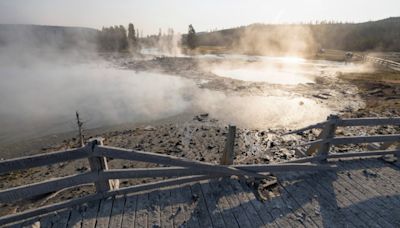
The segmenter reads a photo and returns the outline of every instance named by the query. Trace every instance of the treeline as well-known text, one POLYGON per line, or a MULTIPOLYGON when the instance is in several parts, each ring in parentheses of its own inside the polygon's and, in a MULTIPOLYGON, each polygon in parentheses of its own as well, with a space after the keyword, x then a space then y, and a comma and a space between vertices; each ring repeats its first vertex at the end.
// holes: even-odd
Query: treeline
POLYGON ((31 49, 51 48, 62 49, 66 49, 91 50, 96 48, 97 33, 96 29, 77 27, 50 26, 36 25, 9 24, 0 24, 0 47, 14 47, 19 48, 28 47, 31 49))
POLYGON ((135 30, 134 26, 131 22, 128 26, 128 30, 126 30, 124 26, 120 25, 119 26, 103 27, 98 33, 97 43, 99 51, 138 51, 140 47, 139 42, 139 34, 138 30, 135 30))
POLYGON ((278 25, 256 24, 236 28, 204 33, 197 33, 196 40, 197 45, 202 46, 223 46, 237 52, 242 52, 258 54, 275 54, 293 52, 312 53, 321 48, 346 50, 353 51, 366 51, 370 50, 385 51, 400 51, 400 17, 396 18, 390 18, 378 21, 359 23, 347 23, 325 22, 305 24, 282 24, 278 25))
POLYGON ((400 51, 400 17, 396 18, 390 18, 378 21, 354 24, 323 24, 311 26, 315 41, 323 47, 335 49, 359 51, 377 50, 380 51, 400 51))

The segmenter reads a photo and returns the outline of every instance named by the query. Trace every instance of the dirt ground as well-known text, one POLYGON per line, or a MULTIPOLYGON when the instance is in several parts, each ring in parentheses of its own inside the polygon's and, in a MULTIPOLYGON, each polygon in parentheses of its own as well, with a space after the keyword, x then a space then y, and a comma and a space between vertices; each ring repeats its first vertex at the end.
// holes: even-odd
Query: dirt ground
MULTIPOLYGON (((135 61, 123 59, 109 59, 118 63, 120 67, 129 69, 170 73, 195 80, 201 88, 205 88, 244 95, 267 95, 275 89, 285 90, 290 87, 291 91, 305 97, 314 99, 333 108, 341 117, 351 118, 366 117, 400 117, 400 73, 379 68, 375 73, 345 74, 338 73, 337 77, 320 77, 313 83, 290 86, 274 85, 263 83, 247 82, 220 77, 216 77, 209 71, 198 70, 201 63, 190 58, 164 58, 142 61, 135 61)), ((166 154, 205 162, 218 163, 224 148, 227 131, 227 123, 217 119, 207 113, 189 113, 158 121, 138 124, 130 124, 91 130, 86 132, 86 137, 101 137, 105 139, 104 144, 119 147, 166 154)), ((304 142, 315 139, 320 131, 312 130, 301 134, 287 135, 282 134, 294 129, 283 128, 277 129, 256 129, 238 128, 236 136, 234 164, 273 163, 295 158, 295 149, 304 142)), ((0 189, 8 188, 87 171, 88 164, 84 159, 50 166, 24 170, 0 176, 0 189)), ((44 138, 32 140, 18 145, 9 145, 1 149, 5 152, 0 155, 3 159, 76 147, 77 141, 71 132, 55 138, 44 138)), ((93 192, 93 186, 84 186, 32 199, 8 204, 0 204, 0 216, 29 208, 84 195, 93 192)), ((339 129, 338 134, 352 135, 363 134, 385 134, 400 133, 399 126, 374 128, 354 128, 339 129)), ((110 168, 154 167, 154 164, 116 160, 109 160, 110 168)), ((147 179, 138 179, 134 180, 121 180, 121 186, 126 186, 151 181, 147 179)), ((333 148, 338 152, 347 148, 333 148)), ((362 149, 362 145, 350 149, 362 149)))

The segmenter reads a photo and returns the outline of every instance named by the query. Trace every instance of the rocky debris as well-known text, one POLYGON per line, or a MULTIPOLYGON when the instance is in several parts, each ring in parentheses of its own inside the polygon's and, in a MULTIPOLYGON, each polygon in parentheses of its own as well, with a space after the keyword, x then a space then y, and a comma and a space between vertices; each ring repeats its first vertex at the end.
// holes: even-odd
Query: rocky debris
POLYGON ((316 95, 311 95, 316 98, 325 100, 329 99, 329 96, 325 94, 314 94, 316 95))
POLYGON ((246 182, 248 186, 253 189, 256 196, 260 201, 266 201, 280 195, 280 191, 278 183, 277 178, 273 176, 270 176, 266 179, 257 179, 253 181, 250 180, 246 182))
POLYGON ((204 114, 197 115, 192 119, 194 120, 198 120, 196 121, 204 122, 208 120, 208 118, 209 114, 207 113, 202 113, 204 114))
POLYGON ((156 128, 150 125, 147 126, 143 128, 145 131, 154 131, 155 129, 156 128))
POLYGON ((371 90, 367 92, 367 93, 371 95, 375 95, 379 93, 383 93, 383 90, 381 88, 378 88, 371 90))
POLYGON ((389 163, 396 163, 397 161, 397 157, 393 155, 384 155, 383 157, 382 155, 382 160, 389 163))
POLYGON ((368 169, 365 169, 361 172, 363 172, 364 176, 368 177, 372 177, 374 178, 378 177, 378 174, 377 173, 372 171, 368 169))

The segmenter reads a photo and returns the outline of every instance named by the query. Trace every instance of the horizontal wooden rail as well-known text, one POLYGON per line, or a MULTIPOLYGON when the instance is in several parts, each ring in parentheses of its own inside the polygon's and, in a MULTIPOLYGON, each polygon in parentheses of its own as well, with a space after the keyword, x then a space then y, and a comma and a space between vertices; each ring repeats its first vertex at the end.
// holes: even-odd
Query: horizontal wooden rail
POLYGON ((272 173, 281 172, 299 172, 310 171, 327 170, 331 170, 336 169, 336 166, 332 165, 324 165, 307 163, 299 164, 288 164, 290 163, 283 164, 280 163, 276 164, 268 164, 246 165, 239 165, 233 166, 239 169, 244 170, 251 172, 268 172, 272 173))
MULTIPOLYGON (((211 171, 206 171, 187 168, 181 167, 160 167, 158 168, 146 168, 124 169, 116 169, 105 171, 100 174, 100 179, 124 179, 137 178, 160 177, 175 177, 179 176, 200 175, 215 175, 215 172, 211 171)), ((296 172, 318 170, 328 170, 335 169, 337 166, 327 165, 319 165, 309 163, 311 164, 268 164, 246 165, 238 165, 232 166, 238 169, 250 172, 261 172, 265 173, 284 172, 296 172)), ((231 174, 224 174, 222 173, 218 176, 231 176, 231 174)))
POLYGON ((323 128, 329 123, 335 123, 338 127, 359 126, 368 126, 389 125, 396 125, 394 126, 400 125, 400 118, 398 117, 395 117, 391 118, 360 118, 338 119, 330 120, 323 122, 322 122, 315 124, 299 129, 294 130, 286 133, 282 135, 294 134, 302 132, 313 129, 319 129, 323 128))
POLYGON ((179 158, 172 156, 161 154, 132 150, 123 149, 119 148, 103 146, 96 146, 94 150, 96 156, 102 156, 117 159, 121 159, 139 161, 167 165, 187 167, 194 169, 200 170, 204 172, 212 172, 216 174, 232 175, 243 176, 255 177, 260 178, 265 178, 266 176, 261 174, 249 172, 237 169, 233 167, 216 165, 208 163, 179 158))
POLYGON ((390 135, 370 136, 362 136, 342 137, 338 137, 331 140, 331 144, 335 145, 346 144, 355 144, 364 143, 381 142, 385 142, 400 141, 400 134, 392 134, 394 135, 390 135))
POLYGON ((369 59, 373 61, 378 61, 388 63, 394 65, 400 65, 400 63, 390 60, 377 57, 367 56, 364 57, 367 59, 369 59))
POLYGON ((16 187, 3 190, 0 191, 0 202, 11 202, 36 196, 56 191, 66 188, 72 187, 84 184, 95 182, 98 178, 98 173, 90 172, 85 173, 73 175, 45 181, 37 183, 16 187))
POLYGON ((366 118, 346 119, 341 119, 337 120, 337 125, 340 126, 368 126, 387 125, 400 125, 400 118, 396 117, 397 118, 366 118))
POLYGON ((328 158, 331 159, 347 158, 354 157, 363 157, 376 156, 391 155, 395 155, 399 154, 400 156, 400 150, 376 150, 378 151, 374 151, 356 152, 336 153, 333 153, 329 154, 328 158))
POLYGON ((73 199, 58 203, 29 210, 20 213, 4 216, 0 218, 0 225, 4 225, 25 219, 59 210, 71 207, 92 201, 94 201, 117 195, 140 192, 158 188, 168 187, 176 185, 182 185, 189 184, 193 182, 197 182, 203 180, 219 177, 217 176, 196 175, 198 176, 192 176, 172 179, 149 183, 143 184, 122 188, 120 189, 102 193, 99 193, 75 199, 73 199))
POLYGON ((121 179, 142 178, 168 177, 180 177, 184 176, 203 175, 213 175, 216 173, 182 167, 157 167, 155 168, 144 168, 122 169, 114 169, 105 171, 100 174, 100 178, 105 180, 110 179, 121 179))
POLYGON ((53 152, 42 154, 22 157, 8 160, 0 161, 0 173, 12 172, 18 170, 31 168, 48 165, 68 161, 85 158, 89 156, 85 148, 81 148, 62 151, 53 152))
POLYGON ((299 129, 297 129, 293 131, 288 132, 282 135, 294 134, 302 132, 313 129, 323 128, 328 122, 329 121, 324 121, 326 122, 322 122, 315 124, 299 129))
POLYGON ((358 136, 344 137, 340 137, 329 139, 322 139, 309 142, 302 144, 303 145, 311 145, 327 143, 328 142, 333 145, 354 144, 366 143, 381 142, 385 142, 400 141, 400 134, 392 134, 394 135, 389 135, 369 136, 358 136))

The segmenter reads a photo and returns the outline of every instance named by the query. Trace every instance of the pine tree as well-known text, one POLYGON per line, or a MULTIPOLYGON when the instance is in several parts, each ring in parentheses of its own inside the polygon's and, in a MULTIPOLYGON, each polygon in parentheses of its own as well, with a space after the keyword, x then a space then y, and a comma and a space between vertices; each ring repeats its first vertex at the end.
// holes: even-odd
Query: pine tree
POLYGON ((137 39, 136 37, 134 25, 131 22, 128 26, 128 41, 131 48, 135 48, 137 45, 137 39))
POLYGON ((193 26, 192 25, 191 23, 188 28, 187 44, 190 49, 194 49, 196 46, 196 33, 193 26))
POLYGON ((128 42, 126 30, 124 27, 125 26, 120 25, 117 31, 118 37, 118 50, 121 51, 126 50, 128 47, 128 42))

